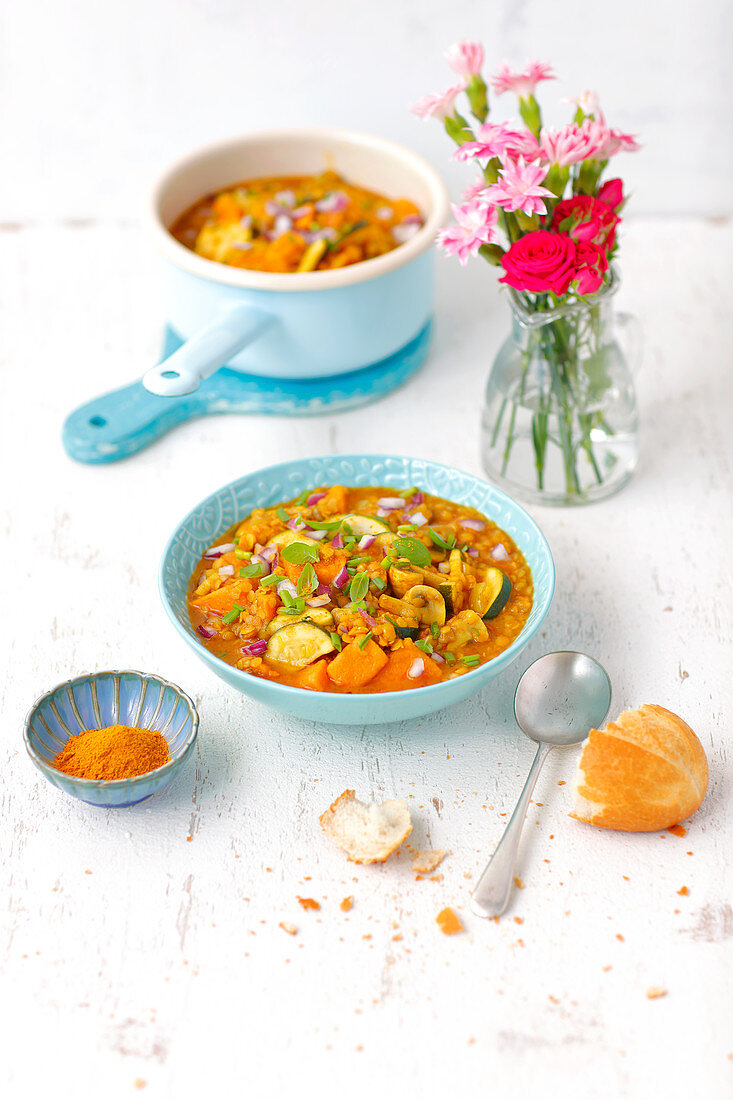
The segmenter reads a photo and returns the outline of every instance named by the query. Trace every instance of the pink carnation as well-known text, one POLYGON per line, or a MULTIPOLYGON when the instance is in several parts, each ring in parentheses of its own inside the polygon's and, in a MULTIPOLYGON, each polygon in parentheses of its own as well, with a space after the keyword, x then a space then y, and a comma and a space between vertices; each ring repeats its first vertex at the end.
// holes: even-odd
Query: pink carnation
POLYGON ((546 213, 546 208, 543 197, 553 197, 553 193, 548 189, 539 185, 547 173, 547 169, 537 164, 526 164, 521 157, 515 162, 509 161, 500 173, 500 181, 487 189, 487 199, 510 212, 520 210, 527 215, 546 213))
POLYGON ((580 162, 594 155, 597 149, 597 144, 591 135, 576 124, 572 123, 559 129, 553 128, 543 128, 540 134, 540 149, 543 162, 562 167, 566 167, 580 162))
POLYGON ((484 50, 482 44, 469 41, 461 41, 452 45, 445 53, 445 58, 449 65, 461 76, 468 77, 480 74, 484 61, 484 50))
POLYGON ((585 118, 580 127, 580 131, 587 139, 591 150, 587 155, 590 159, 605 160, 622 151, 636 151, 639 147, 633 135, 627 134, 615 129, 608 128, 605 123, 595 119, 585 118))
POLYGON ((603 123, 605 120, 601 110, 598 96, 595 91, 587 90, 579 96, 575 97, 566 97, 561 101, 574 105, 582 111, 584 115, 592 117, 603 123))
POLYGON ((491 85, 498 95, 508 91, 516 93, 520 99, 527 99, 534 94, 535 88, 539 82, 550 79, 556 79, 552 71, 552 66, 541 62, 527 60, 524 70, 520 72, 512 70, 508 63, 504 62, 497 73, 490 80, 491 85))
POLYGON ((464 162, 475 158, 488 160, 497 157, 504 158, 509 150, 517 149, 524 142, 524 135, 520 132, 503 123, 486 123, 479 128, 476 141, 465 142, 453 153, 453 159, 464 162))
POLYGON ((481 176, 476 182, 467 186, 462 193, 463 198, 466 203, 474 201, 482 202, 486 204, 490 202, 486 195, 488 187, 484 179, 481 176))
POLYGON ((440 230, 437 236, 437 243, 449 255, 457 255, 461 264, 465 266, 469 257, 476 255, 481 245, 492 243, 496 238, 495 229, 499 215, 496 208, 474 200, 461 205, 451 204, 452 212, 457 224, 440 230))
POLYGON ((434 118, 441 121, 455 113, 455 99, 467 88, 467 82, 463 80, 442 94, 427 94, 422 97, 411 106, 410 110, 424 120, 434 118))

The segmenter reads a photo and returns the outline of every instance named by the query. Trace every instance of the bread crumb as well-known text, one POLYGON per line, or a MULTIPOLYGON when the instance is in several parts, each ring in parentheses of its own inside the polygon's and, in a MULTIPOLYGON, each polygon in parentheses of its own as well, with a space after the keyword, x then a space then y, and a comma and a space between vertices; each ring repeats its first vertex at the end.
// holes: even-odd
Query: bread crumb
POLYGON ((688 887, 687 886, 683 886, 677 891, 678 895, 684 896, 688 896, 690 891, 688 887))
POLYGON ((147 1081, 140 1077, 134 1079, 134 1087, 139 1090, 143 1089, 143 1088, 147 1087, 147 1081))
POLYGON ((616 934, 617 941, 618 940, 624 943, 624 936, 621 934, 616 934))
POLYGON ((439 849, 434 849, 430 850, 422 850, 417 852, 412 862, 412 870, 418 873, 428 873, 434 870, 444 859, 446 854, 445 850, 439 849))
POLYGON ((458 916, 452 908, 446 907, 437 915, 436 920, 441 931, 446 935, 452 935, 464 930, 464 926, 458 916))
POLYGON ((652 986, 647 990, 646 995, 648 999, 655 999, 660 998, 666 996, 668 991, 664 988, 659 986, 652 986))
POLYGON ((279 922, 279 927, 287 933, 292 936, 296 935, 298 930, 295 925, 289 922, 285 921, 279 922))
POLYGON ((524 923, 523 922, 523 918, 519 917, 520 916, 515 916, 513 919, 515 923, 520 924, 524 923))
POLYGON ((401 941, 404 937, 400 934, 398 933, 394 935, 391 938, 393 942, 401 941))
POLYGON ((341 901, 340 905, 340 909, 345 912, 347 912, 351 910, 353 906, 353 899, 351 896, 347 896, 341 901))
POLYGON ((312 898, 307 898, 296 896, 299 903, 304 910, 320 910, 321 907, 319 902, 312 898))
POLYGON ((515 876, 513 880, 514 884, 517 889, 524 889, 525 885, 523 881, 519 876, 515 876))
POLYGON ((444 878, 443 873, 438 873, 430 876, 430 881, 438 883, 443 882, 444 878))
POLYGON ((602 968, 603 972, 607 972, 611 970, 612 968, 612 966, 611 965, 607 965, 602 968))
POLYGON ((681 838, 686 836, 687 832, 686 828, 680 824, 677 824, 669 827, 668 831, 674 835, 681 838))
POLYGON ((368 863, 383 862, 398 848, 411 832, 412 826, 408 805, 401 799, 388 800, 380 804, 375 802, 365 803, 357 799, 353 790, 345 790, 319 818, 321 826, 328 837, 346 853, 349 860, 358 863, 368 863))
POLYGON ((559 1004, 560 1002, 559 998, 556 997, 552 995, 548 995, 548 999, 554 1004, 559 1004))
POLYGON ((561 780, 559 781, 558 782, 558 786, 561 786, 566 784, 566 781, 562 780, 561 780))

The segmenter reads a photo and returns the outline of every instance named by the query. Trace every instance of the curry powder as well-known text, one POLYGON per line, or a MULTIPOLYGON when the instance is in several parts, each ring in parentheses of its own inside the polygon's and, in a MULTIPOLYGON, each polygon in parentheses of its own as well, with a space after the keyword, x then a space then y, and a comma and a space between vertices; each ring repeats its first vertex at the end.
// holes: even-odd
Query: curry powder
POLYGON ((54 758, 53 765, 60 771, 76 777, 97 780, 118 780, 141 775, 161 767, 169 758, 169 747, 165 738, 160 732, 121 725, 114 725, 106 728, 86 731, 70 738, 64 748, 54 758))

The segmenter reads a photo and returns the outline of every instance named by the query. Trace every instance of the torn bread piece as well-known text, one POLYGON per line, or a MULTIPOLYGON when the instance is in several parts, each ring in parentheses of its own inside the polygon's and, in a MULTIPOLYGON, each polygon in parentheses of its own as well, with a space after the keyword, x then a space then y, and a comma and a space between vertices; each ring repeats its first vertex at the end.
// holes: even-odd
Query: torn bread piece
POLYGON ((409 810, 406 802, 400 799, 388 800, 380 804, 375 802, 365 803, 357 799, 353 790, 345 790, 320 817, 320 823, 327 836, 346 853, 349 859, 356 863, 367 863, 384 862, 402 843, 411 832, 412 826, 409 810))
POLYGON ((426 874, 432 872, 442 861, 445 857, 447 851, 440 849, 435 849, 431 850, 422 850, 417 852, 412 862, 412 870, 419 874, 426 874))

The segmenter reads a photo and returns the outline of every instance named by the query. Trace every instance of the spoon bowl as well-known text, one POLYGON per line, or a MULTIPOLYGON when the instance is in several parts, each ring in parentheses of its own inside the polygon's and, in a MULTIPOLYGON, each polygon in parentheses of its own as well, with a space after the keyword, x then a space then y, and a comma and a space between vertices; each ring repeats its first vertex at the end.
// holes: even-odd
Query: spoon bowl
POLYGON ((576 744, 584 740, 592 728, 600 726, 608 713, 611 700, 611 684, 605 669, 589 655, 571 651, 558 651, 541 657, 526 669, 517 686, 514 703, 515 717, 522 731, 539 745, 519 801, 499 843, 480 879, 472 896, 471 907, 477 915, 488 918, 498 916, 506 909, 510 898, 517 850, 529 802, 542 766, 551 749, 576 744))
POLYGON ((607 673, 599 663, 586 654, 570 651, 561 651, 548 654, 540 658, 526 669, 517 686, 514 703, 515 717, 523 732, 534 741, 555 746, 567 746, 579 743, 587 737, 590 730, 603 722, 609 710, 611 698, 611 684, 607 673))

